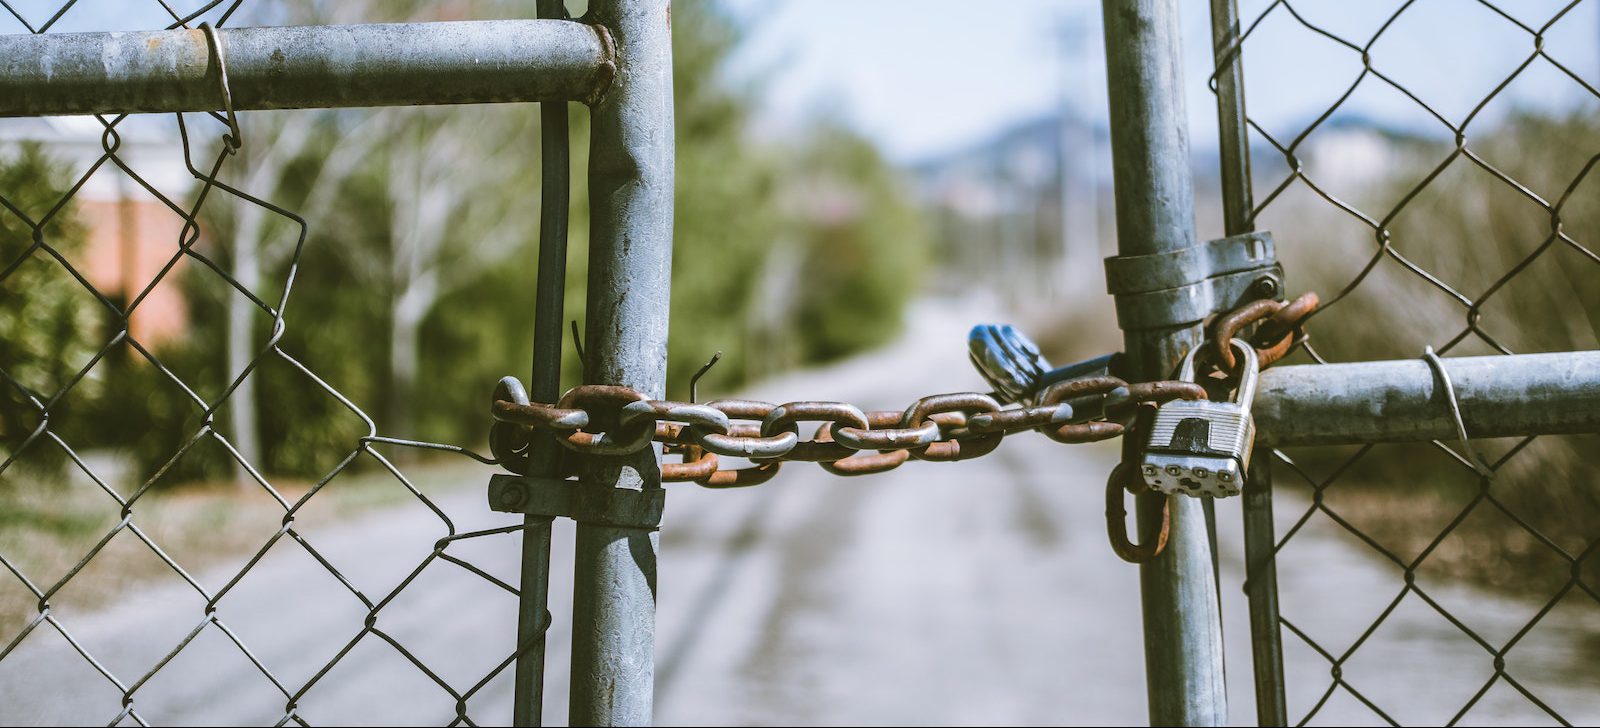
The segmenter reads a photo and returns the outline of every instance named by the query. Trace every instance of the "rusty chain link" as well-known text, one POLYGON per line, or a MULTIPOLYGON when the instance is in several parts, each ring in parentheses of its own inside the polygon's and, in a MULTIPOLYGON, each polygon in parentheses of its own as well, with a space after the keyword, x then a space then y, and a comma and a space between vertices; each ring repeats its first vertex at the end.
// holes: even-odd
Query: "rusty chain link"
POLYGON ((1236 367, 1235 356, 1229 343, 1249 326, 1259 325, 1254 334, 1246 339, 1257 350, 1260 367, 1264 369, 1282 359, 1295 347, 1308 339, 1304 329, 1304 321, 1319 308, 1320 299, 1314 292, 1306 292, 1289 303, 1267 299, 1254 301, 1214 318, 1207 328, 1208 357, 1222 369, 1230 372, 1236 367))
MULTIPOLYGON (((586 384, 570 390, 555 404, 529 402, 521 384, 509 376, 497 385, 492 404, 491 448, 503 467, 523 475, 528 471, 528 449, 535 430, 548 431, 565 449, 584 455, 614 456, 637 452, 658 441, 666 454, 680 458, 660 465, 663 482, 694 482, 708 488, 738 488, 768 483, 786 462, 815 462, 832 475, 853 476, 888 472, 913 459, 946 462, 979 457, 993 452, 1007 435, 1033 430, 1061 443, 1084 443, 1124 437, 1121 461, 1108 478, 1105 491, 1108 538, 1116 555, 1132 563, 1146 563, 1163 553, 1170 533, 1170 504, 1164 500, 1159 522, 1146 525, 1138 542, 1129 536, 1124 498, 1149 494, 1133 466, 1143 444, 1143 432, 1159 404, 1178 399, 1195 400, 1208 398, 1200 383, 1168 380, 1132 383, 1106 374, 1061 381, 1045 389, 1031 406, 1004 407, 993 396, 969 391, 920 397, 903 411, 865 411, 846 402, 807 400, 778 404, 746 399, 723 399, 704 404, 652 399, 628 387, 586 384), (810 440, 800 437, 801 422, 818 424, 810 440), (749 466, 728 468, 722 457, 747 459, 749 466)), ((1290 302, 1258 300, 1213 318, 1206 326, 1205 357, 1212 368, 1231 377, 1236 364, 1232 348, 1218 345, 1255 328, 1246 338, 1257 351, 1261 368, 1277 362, 1308 338, 1303 322, 1318 309, 1318 296, 1308 292, 1290 302)), ((561 470, 569 475, 576 462, 568 461, 561 470)))
POLYGON ((491 450, 513 473, 527 470, 526 446, 535 428, 551 432, 566 449, 586 455, 615 456, 639 451, 658 441, 666 454, 681 456, 681 461, 662 463, 664 482, 695 482, 708 487, 739 487, 767 482, 784 462, 815 462, 836 475, 862 475, 889 471, 909 460, 952 461, 974 458, 993 452, 1007 434, 1037 429, 1058 442, 1091 442, 1121 435, 1131 405, 1197 394, 1199 386, 1170 381, 1130 385, 1114 376, 1058 383, 1045 392, 1039 406, 1005 410, 991 395, 972 392, 941 394, 918 399, 903 411, 866 411, 845 402, 801 401, 779 404, 736 398, 702 404, 650 399, 633 389, 610 385, 584 385, 571 389, 555 405, 526 402, 519 389, 502 382, 490 409, 496 421, 491 434, 491 450), (728 468, 718 457, 746 458, 750 467, 728 468), (820 423, 810 439, 799 437, 801 422, 820 423))
MULTIPOLYGON (((704 404, 652 399, 631 388, 612 385, 584 385, 571 389, 555 404, 531 403, 512 377, 497 386, 491 409, 495 421, 490 448, 507 469, 524 474, 528 466, 527 445, 535 429, 549 431, 567 450, 586 455, 610 456, 630 454, 659 441, 664 453, 681 459, 661 464, 663 482, 694 482, 710 488, 744 487, 768 482, 785 462, 816 462, 832 475, 851 476, 887 472, 912 459, 945 462, 976 458, 993 452, 1007 435, 1032 430, 1064 444, 1094 442, 1132 434, 1136 413, 1175 399, 1201 400, 1207 396, 1201 384, 1178 381, 1127 382, 1115 376, 1091 376, 1055 383, 1040 394, 1037 405, 1005 408, 991 395, 973 392, 939 394, 918 399, 902 411, 866 411, 845 402, 809 400, 779 404, 743 399, 723 399, 704 404), (819 424, 810 439, 800 437, 801 422, 819 424), (727 468, 723 456, 751 461, 748 467, 727 468)), ((1305 338, 1302 322, 1317 308, 1317 296, 1309 292, 1292 302, 1257 301, 1215 318, 1208 329, 1225 340, 1254 325, 1260 325, 1250 340, 1259 350, 1263 365, 1275 362, 1305 338)), ((1231 351, 1211 355, 1218 367, 1231 369, 1231 351)), ((1131 546, 1118 552, 1160 554, 1160 542, 1142 549, 1131 546)))
MULTIPOLYGON (((1134 462, 1139 456, 1140 437, 1127 437, 1122 444, 1122 460, 1111 472, 1106 485, 1106 517, 1108 537, 1113 550, 1121 559, 1130 563, 1144 563, 1154 559, 1164 551, 1170 532, 1170 498, 1162 498, 1162 510, 1159 522, 1152 533, 1145 533, 1139 543, 1134 543, 1127 533, 1127 511, 1124 505, 1125 494, 1142 495, 1150 492, 1143 479, 1139 477, 1134 462)), ((1140 416, 1135 416, 1136 421, 1148 420, 1154 408, 1148 405, 1140 405, 1140 416)))

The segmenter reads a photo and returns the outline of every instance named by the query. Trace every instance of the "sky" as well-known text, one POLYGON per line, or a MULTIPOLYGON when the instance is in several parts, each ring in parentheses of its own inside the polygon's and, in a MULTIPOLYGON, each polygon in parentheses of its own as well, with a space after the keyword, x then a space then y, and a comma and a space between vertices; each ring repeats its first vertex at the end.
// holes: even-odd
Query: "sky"
MULTIPOLYGON (((752 31, 731 72, 762 75, 767 83, 765 120, 776 129, 799 123, 818 109, 843 117, 882 145, 893 160, 915 162, 979 143, 1011 125, 1063 107, 1067 87, 1078 112, 1105 123, 1105 85, 1099 3, 1092 0, 1013 0, 985 3, 951 0, 726 0, 752 31)), ((1371 48, 1373 65, 1457 123, 1533 52, 1533 36, 1476 0, 1414 0, 1371 48)), ((1291 137, 1337 99, 1361 72, 1360 54, 1313 33, 1272 0, 1239 0, 1241 18, 1253 19, 1272 8, 1245 46, 1247 101, 1251 115, 1279 138, 1291 137)), ((1205 81, 1212 69, 1208 3, 1191 0, 1181 3, 1188 108, 1195 147, 1216 146, 1215 105, 1205 81)), ((1578 2, 1545 36, 1546 51, 1595 87, 1600 85, 1600 0, 1578 2)), ((1400 0, 1301 0, 1291 5, 1306 21, 1363 45, 1404 2, 1400 0)), ((1486 123, 1515 105, 1568 106, 1591 95, 1542 59, 1511 85, 1473 123, 1486 123)), ((1448 130, 1412 100, 1370 76, 1346 102, 1350 112, 1414 131, 1448 137, 1448 130)), ((1536 29, 1569 4, 1570 0, 1499 0, 1503 11, 1536 29)))

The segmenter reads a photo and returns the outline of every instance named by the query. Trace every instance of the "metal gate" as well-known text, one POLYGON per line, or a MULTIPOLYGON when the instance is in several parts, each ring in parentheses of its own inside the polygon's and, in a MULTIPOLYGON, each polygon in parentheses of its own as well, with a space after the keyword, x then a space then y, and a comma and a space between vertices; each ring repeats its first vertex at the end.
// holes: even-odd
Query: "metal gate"
MULTIPOLYGON (((1069 387, 1047 406, 1010 415, 981 393, 924 398, 903 415, 872 416, 843 403, 663 402, 671 260, 674 152, 669 1, 593 0, 585 18, 567 19, 560 0, 539 0, 539 20, 222 30, 237 1, 207 26, 189 27, 220 0, 151 33, 48 34, 69 3, 29 35, 0 37, 0 116, 96 114, 104 129, 99 165, 117 165, 184 221, 178 249, 146 292, 180 261, 211 270, 271 319, 273 336, 216 396, 202 396, 141 343, 129 323, 145 294, 120 302, 102 294, 53 243, 52 219, 78 188, 35 217, 0 195, 32 240, 0 273, 0 291, 28 264, 60 265, 120 323, 96 356, 59 386, 43 392, 1 369, 0 378, 28 408, 30 431, 0 466, 1 474, 32 447, 61 450, 118 507, 120 520, 64 577, 45 583, 0 552, 0 561, 37 599, 37 612, 0 652, 2 662, 38 630, 57 632, 121 696, 121 720, 141 722, 139 692, 201 635, 221 634, 284 699, 280 723, 304 723, 299 701, 355 650, 380 642, 400 654, 455 701, 455 723, 472 723, 473 698, 495 677, 514 670, 517 725, 538 725, 542 700, 552 520, 577 520, 571 719, 574 724, 648 724, 652 710, 656 554, 666 480, 696 480, 710 486, 751 485, 776 475, 778 459, 818 461, 843 476, 894 467, 909 457, 946 461, 986 454, 1008 433, 1074 421, 1051 437, 1068 443, 1123 433, 1106 413, 1132 399, 1161 400, 1159 390, 1184 353, 1206 342, 1205 320, 1247 301, 1283 297, 1282 271, 1263 264, 1258 222, 1296 181, 1372 228, 1377 243, 1365 268, 1329 305, 1333 312, 1379 263, 1394 261, 1461 303, 1467 328, 1438 343, 1441 355, 1478 336, 1497 356, 1441 359, 1430 351, 1416 359, 1277 367, 1263 374, 1256 410, 1261 449, 1243 496, 1258 721, 1274 726, 1290 719, 1289 680, 1311 680, 1283 668, 1283 627, 1329 661, 1331 685, 1293 717, 1309 719, 1340 690, 1393 719, 1343 667, 1396 607, 1413 594, 1481 646, 1491 674, 1456 719, 1502 681, 1559 721, 1560 714, 1514 676, 1505 656, 1568 593, 1600 597, 1582 571, 1600 539, 1575 550, 1556 543, 1502 501, 1497 474, 1536 437, 1600 430, 1600 355, 1590 351, 1516 356, 1484 328, 1482 304, 1542 253, 1562 247, 1592 266, 1600 257, 1561 227, 1567 197, 1550 203, 1473 153, 1465 123, 1446 121, 1457 143, 1443 164, 1476 163, 1550 213, 1546 243, 1475 298, 1457 291, 1399 252, 1388 215, 1370 216, 1318 188, 1295 154, 1312 128, 1286 144, 1270 137, 1245 114, 1243 62, 1256 23, 1240 24, 1233 0, 1213 0, 1227 240, 1197 241, 1176 0, 1105 0, 1119 255, 1106 264, 1126 345, 1126 381, 1069 387), (355 403, 280 346, 293 275, 273 301, 198 250, 199 210, 214 196, 234 196, 301 227, 296 214, 221 181, 218 174, 243 145, 236 110, 507 102, 541 101, 543 179, 531 387, 505 380, 496 394, 492 458, 452 445, 386 437, 355 403), (172 462, 200 442, 221 445, 283 511, 282 525, 226 584, 201 584, 136 522, 141 500, 166 469, 130 491, 105 482, 51 426, 62 402, 109 351, 128 346, 186 394, 202 422, 172 462), (1421 554, 1404 559, 1350 523, 1324 497, 1338 476, 1310 476, 1279 448, 1357 444, 1356 461, 1379 443, 1431 441, 1475 478, 1477 493, 1421 554), (138 540, 203 600, 197 623, 162 659, 138 675, 111 669, 52 611, 51 598, 123 532, 138 540), (1490 642, 1429 595, 1417 567, 1473 509, 1497 508, 1558 556, 1571 572, 1547 607, 1508 641, 1490 642), (211 419, 256 367, 269 363, 293 367, 366 425, 348 456, 301 497, 288 497, 265 478, 211 419), (371 595, 295 528, 298 512, 354 460, 372 458, 434 513, 447 533, 396 587, 371 595), (365 625, 315 675, 281 677, 227 621, 230 591, 280 542, 303 550, 360 603, 365 625), (1277 569, 1303 522, 1325 515, 1402 568, 1397 597, 1351 645, 1324 645, 1279 608, 1277 569), (384 614, 428 569, 464 567, 518 600, 516 646, 470 679, 436 671, 385 624, 384 614), (589 249, 584 389, 559 392, 567 229, 569 102, 584 102, 591 111, 589 249), (399 447, 443 450, 507 468, 490 486, 490 507, 525 514, 522 526, 460 531, 385 452, 399 447), (130 113, 176 113, 186 149, 209 140, 211 158, 195 154, 187 167, 201 187, 192 201, 170 200, 122 159, 118 128, 130 113), (457 555, 464 542, 521 533, 521 574, 516 586, 457 555), (1251 172, 1251 129, 1288 159, 1288 178, 1257 201, 1251 172), (1306 514, 1277 535, 1272 493, 1290 473, 1313 485, 1306 514), (1483 460, 1470 438, 1522 438, 1495 461, 1483 460), (715 454, 773 459, 750 470, 719 469, 715 454), (808 442, 792 434, 801 420, 829 422, 808 442), (686 457, 666 464, 653 440, 686 457), (587 456, 562 464, 562 442, 587 456)), ((1143 493, 1136 520, 1147 530, 1170 518, 1165 551, 1141 566, 1150 722, 1219 725, 1228 719, 1212 515, 1234 502, 1143 493)), ((1363 45, 1318 30, 1358 54, 1373 78, 1384 78, 1363 45)), ((1529 62, 1545 59, 1541 31, 1501 14, 1536 41, 1529 62)), ((1300 16, 1281 0, 1260 13, 1300 16)), ((1297 230, 1279 227, 1280 246, 1294 247, 1297 230)), ((1598 155, 1567 188, 1578 189, 1598 155)))
MULTIPOLYGON (((1296 2, 1273 2, 1242 15, 1235 0, 1210 2, 1215 71, 1208 81, 1218 100, 1224 223, 1228 235, 1276 225, 1286 250, 1299 244, 1301 274, 1320 264, 1337 268, 1336 291, 1319 316, 1345 316, 1345 339, 1354 338, 1353 318, 1372 315, 1394 349, 1488 356, 1367 365, 1365 382, 1331 381, 1313 367, 1287 386, 1323 389, 1347 406, 1318 413, 1337 434, 1297 437, 1295 425, 1262 434, 1268 445, 1356 443, 1359 447, 1262 450, 1243 504, 1257 717, 1262 725, 1306 724, 1334 699, 1386 722, 1593 721, 1592 703, 1552 693, 1547 666, 1519 658, 1552 612, 1565 611, 1569 626, 1545 631, 1564 634, 1598 606, 1593 563, 1597 533, 1547 518, 1571 492, 1594 492, 1596 470, 1561 465, 1563 451, 1593 448, 1593 437, 1594 427, 1555 421, 1592 408, 1593 351, 1512 356, 1515 351, 1595 347, 1593 326, 1565 337, 1541 333, 1541 322, 1594 316, 1594 289, 1537 269, 1562 265, 1575 280, 1593 280, 1599 269, 1583 189, 1592 190, 1597 148, 1570 149, 1566 167, 1505 155, 1506 131, 1536 134, 1533 117, 1519 116, 1507 90, 1537 74, 1589 101, 1600 98, 1593 77, 1574 64, 1561 31, 1593 31, 1572 16, 1579 1, 1533 7, 1484 1, 1453 6, 1449 11, 1493 31, 1497 42, 1518 50, 1500 73, 1481 79, 1479 96, 1457 99, 1417 84, 1391 67, 1429 9, 1412 2, 1354 12, 1363 29, 1329 28, 1296 2), (1433 143, 1409 159, 1399 189, 1332 188, 1327 169, 1308 162, 1308 149, 1360 92, 1402 96, 1433 143), (1294 549, 1297 537, 1320 527, 1339 534, 1384 564, 1393 581, 1361 607, 1363 617, 1337 631, 1298 620, 1293 605, 1280 606, 1279 575, 1318 569, 1294 549), (1287 136, 1247 114, 1245 60, 1264 37, 1290 35, 1352 65, 1349 84, 1320 90, 1332 101, 1287 136), (1415 660, 1417 672, 1458 683, 1459 710, 1451 714, 1420 714, 1374 661, 1399 658, 1394 647, 1373 658, 1378 632, 1420 628, 1454 633, 1460 649, 1415 660), (1489 541, 1528 598, 1490 625, 1488 605, 1464 601, 1428 572, 1449 547, 1489 541), (1415 496, 1386 502, 1419 510, 1402 535, 1338 496, 1366 479, 1415 496), (1527 227, 1459 220, 1453 229, 1417 219, 1431 206, 1464 217, 1484 208, 1531 216, 1527 227), (1312 247, 1329 242, 1313 228, 1334 218, 1351 226, 1345 238, 1365 245, 1317 257, 1312 247), (1407 378, 1426 380, 1428 396, 1417 411, 1396 410, 1389 392, 1407 378), (1530 380, 1545 363, 1563 372, 1546 387, 1530 380), (1295 505, 1274 511, 1273 493, 1288 490, 1295 505), (1286 648, 1303 656, 1299 670, 1285 667, 1286 648), (1438 200, 1470 196, 1473 203, 1443 205, 1438 200), (1537 390, 1555 395, 1542 406, 1537 390)), ((1316 362, 1361 355, 1352 342, 1330 339, 1310 347, 1316 362)), ((1330 583, 1318 592, 1334 599, 1338 587, 1330 583)), ((1278 53, 1257 60, 1296 63, 1278 53)))
MULTIPOLYGON (((672 225, 673 133, 669 3, 665 0, 592 2, 586 18, 570 20, 561 1, 539 0, 539 20, 225 29, 240 2, 210 2, 186 16, 161 3, 173 20, 166 30, 131 33, 49 33, 75 3, 65 2, 48 18, 32 21, 7 2, 3 7, 34 34, 0 37, 0 114, 9 117, 92 113, 103 128, 99 157, 63 197, 39 210, 22 210, 5 190, 4 206, 24 224, 31 241, 0 272, 0 287, 20 286, 27 265, 61 266, 116 322, 115 329, 75 373, 47 389, 0 370, 9 397, 27 410, 25 435, 0 464, 0 474, 31 452, 59 449, 122 513, 113 527, 63 575, 36 575, 3 554, 0 563, 37 598, 37 613, 5 641, 0 660, 10 657, 36 632, 55 632, 121 696, 122 711, 108 721, 147 723, 140 713, 140 692, 198 640, 225 637, 283 700, 278 724, 306 723, 298 710, 305 696, 354 652, 386 644, 454 701, 456 724, 472 724, 473 698, 498 675, 514 669, 517 724, 540 722, 550 519, 530 515, 523 526, 465 530, 408 478, 394 453, 410 448, 452 452, 486 464, 495 459, 454 445, 385 436, 363 409, 278 343, 292 322, 287 310, 306 235, 305 222, 293 212, 222 181, 219 174, 243 148, 275 141, 242 138, 235 112, 247 110, 542 101, 543 190, 533 395, 554 400, 557 392, 568 207, 567 105, 587 103, 592 122, 588 380, 631 385, 659 396, 663 389, 672 225), (140 526, 141 503, 154 484, 193 447, 220 445, 282 512, 280 526, 224 584, 201 583, 140 526), (124 346, 186 397, 201 424, 161 470, 130 490, 105 481, 53 427, 52 419, 98 363, 124 346), (51 600, 118 537, 135 539, 203 601, 194 626, 148 669, 116 670, 54 613, 51 600), (342 461, 301 495, 288 494, 260 473, 212 417, 259 367, 286 365, 365 425, 342 461), (442 536, 408 574, 380 592, 364 588, 295 526, 305 506, 358 460, 381 467, 426 507, 442 536), (247 640, 228 623, 231 594, 274 547, 298 549, 326 570, 366 616, 364 625, 312 675, 281 675, 262 659, 263 640, 247 640), (130 323, 153 289, 179 264, 202 266, 251 303, 251 315, 270 317, 271 331, 220 393, 201 393, 145 346, 130 323), (184 222, 176 250, 149 281, 120 300, 104 295, 57 245, 55 217, 99 168, 114 166, 184 222), (444 674, 383 621, 385 607, 413 592, 432 570, 460 567, 521 602, 517 639, 475 675, 444 674), (258 294, 263 281, 242 281, 196 247, 206 203, 226 195, 300 231, 288 274, 276 296, 258 294), (172 199, 126 161, 120 131, 132 113, 175 112, 189 172, 200 184, 192 200, 172 199), (519 533, 526 556, 519 586, 458 555, 465 543, 519 533)), ((655 529, 580 527, 578 633, 571 719, 578 724, 636 724, 650 721, 655 529)), ((621 487, 660 489, 655 460, 646 453, 602 463, 590 474, 621 487)))

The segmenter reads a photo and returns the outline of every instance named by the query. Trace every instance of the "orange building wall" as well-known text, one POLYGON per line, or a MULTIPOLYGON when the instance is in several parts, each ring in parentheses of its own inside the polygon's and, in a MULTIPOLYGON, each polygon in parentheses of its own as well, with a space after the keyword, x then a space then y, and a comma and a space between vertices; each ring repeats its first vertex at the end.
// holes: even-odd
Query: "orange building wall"
MULTIPOLYGON (((155 200, 86 200, 78 201, 80 217, 88 228, 88 242, 80 265, 86 278, 104 295, 126 306, 150 284, 177 251, 184 220, 155 200)), ((179 285, 179 276, 188 261, 181 258, 139 304, 130 317, 130 335, 143 345, 154 348, 163 342, 181 337, 187 328, 188 310, 179 285)))

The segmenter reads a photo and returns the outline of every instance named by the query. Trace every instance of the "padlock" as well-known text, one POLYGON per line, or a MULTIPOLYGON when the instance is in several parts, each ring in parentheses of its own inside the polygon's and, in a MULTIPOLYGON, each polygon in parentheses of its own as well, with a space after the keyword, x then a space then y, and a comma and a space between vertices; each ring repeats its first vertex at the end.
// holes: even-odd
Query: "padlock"
MULTIPOLYGON (((1239 355, 1240 382, 1233 402, 1175 400, 1160 405, 1150 423, 1147 445, 1139 467, 1144 481, 1153 490, 1169 494, 1224 497, 1240 494, 1254 442, 1254 425, 1251 409, 1260 371, 1255 350, 1241 339, 1233 339, 1230 344, 1239 355)), ((1178 379, 1188 382, 1196 382, 1195 357, 1201 346, 1189 351, 1183 361, 1178 379)))
POLYGON ((969 357, 977 370, 993 389, 995 398, 1006 404, 1034 405, 1038 396, 1052 384, 1090 376, 1121 376, 1121 353, 1102 356, 1056 368, 1043 356, 1038 346, 1013 326, 1002 324, 984 324, 973 327, 969 334, 969 357))
POLYGON ((1052 366, 1033 342, 1011 325, 999 324, 984 324, 973 327, 969 334, 969 358, 980 374, 994 390, 997 398, 1006 403, 1025 402, 1035 390, 1039 380, 1052 366))

